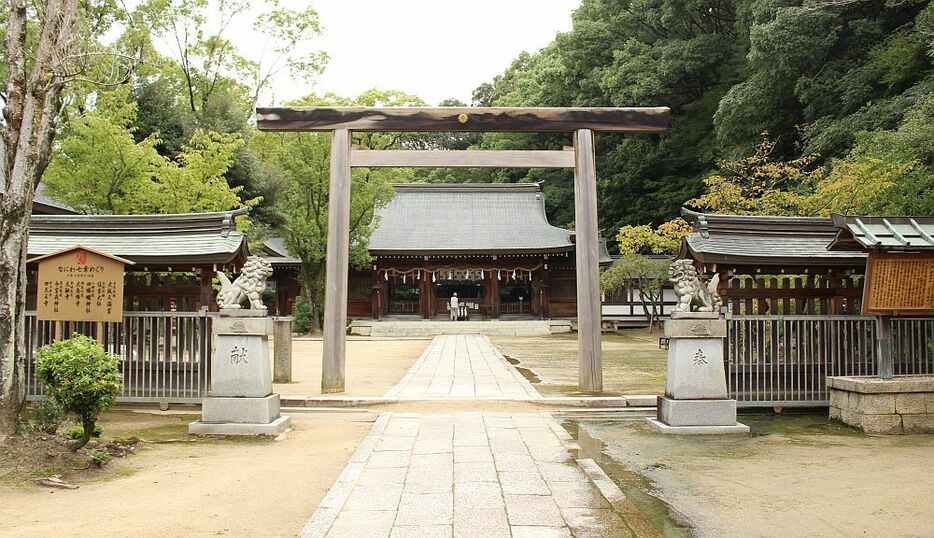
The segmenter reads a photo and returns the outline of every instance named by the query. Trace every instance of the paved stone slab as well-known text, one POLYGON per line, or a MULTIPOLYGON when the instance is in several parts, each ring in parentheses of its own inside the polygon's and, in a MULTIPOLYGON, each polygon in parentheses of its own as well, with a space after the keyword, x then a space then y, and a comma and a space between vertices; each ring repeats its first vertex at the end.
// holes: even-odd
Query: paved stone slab
MULTIPOLYGON (((301 533, 303 537, 409 536, 500 537, 592 536, 604 532, 609 536, 627 536, 629 531, 605 496, 623 496, 592 461, 575 462, 570 451, 580 446, 547 412, 492 412, 466 411, 450 413, 385 413, 380 416, 301 533)), ((437 336, 401 381, 386 395, 387 399, 454 399, 541 400, 541 396, 503 357, 484 335, 437 336)))
POLYGON ((469 399, 478 398, 516 400, 542 399, 540 395, 533 387, 517 370, 510 365, 485 335, 476 334, 438 335, 399 383, 386 394, 384 398, 413 399, 469 399))
POLYGON ((525 536, 629 536, 629 530, 602 492, 608 479, 591 460, 574 461, 567 448, 574 444, 548 413, 489 414, 467 412, 443 414, 383 414, 304 528, 302 537, 411 536, 482 536, 486 538, 525 536), (444 452, 415 453, 418 446, 453 438, 459 430, 472 439, 508 439, 522 447, 522 452, 499 453, 489 446, 454 445, 444 452), (544 449, 550 453, 564 450, 561 460, 541 461, 531 455, 544 449))

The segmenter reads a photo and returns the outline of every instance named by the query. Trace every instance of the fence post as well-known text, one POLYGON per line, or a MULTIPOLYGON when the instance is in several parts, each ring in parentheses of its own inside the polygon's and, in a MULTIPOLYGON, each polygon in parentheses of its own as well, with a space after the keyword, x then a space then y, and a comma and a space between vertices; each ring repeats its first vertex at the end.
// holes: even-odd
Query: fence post
POLYGON ((877 367, 878 377, 882 379, 892 379, 894 372, 894 367, 892 357, 892 347, 891 318, 888 316, 877 316, 878 344, 878 363, 877 367))
POLYGON ((273 317, 273 324, 274 348, 274 366, 273 381, 277 383, 287 383, 292 381, 292 348, 291 341, 293 316, 285 316, 283 317, 273 317))

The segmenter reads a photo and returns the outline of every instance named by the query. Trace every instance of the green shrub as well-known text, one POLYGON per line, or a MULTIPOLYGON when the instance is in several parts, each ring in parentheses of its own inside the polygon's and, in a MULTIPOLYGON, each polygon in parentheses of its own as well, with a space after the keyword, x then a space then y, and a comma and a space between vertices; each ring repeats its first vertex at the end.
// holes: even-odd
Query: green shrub
POLYGON ((81 440, 70 449, 77 450, 86 444, 95 430, 96 422, 100 413, 112 405, 122 386, 122 376, 118 369, 119 359, 114 355, 108 353, 94 340, 86 336, 75 334, 71 339, 57 342, 40 349, 37 355, 37 377, 45 386, 47 396, 53 398, 65 411, 77 414, 83 428, 81 440))
POLYGON ((311 322, 311 312, 307 300, 304 296, 300 295, 296 298, 293 313, 293 331, 300 334, 309 333, 311 322))
MULTIPOLYGON (((76 426, 68 430, 67 430, 64 436, 69 439, 77 440, 83 438, 84 434, 84 428, 81 426, 76 426)), ((102 435, 102 431, 99 426, 95 426, 95 427, 91 434, 91 438, 98 438, 102 435)))
POLYGON ((33 429, 45 434, 52 435, 56 434, 66 419, 66 413, 54 398, 50 397, 46 397, 38 403, 31 413, 30 417, 33 429))
POLYGON ((89 461, 98 467, 101 467, 111 459, 109 452, 105 449, 95 449, 89 453, 88 457, 89 461))

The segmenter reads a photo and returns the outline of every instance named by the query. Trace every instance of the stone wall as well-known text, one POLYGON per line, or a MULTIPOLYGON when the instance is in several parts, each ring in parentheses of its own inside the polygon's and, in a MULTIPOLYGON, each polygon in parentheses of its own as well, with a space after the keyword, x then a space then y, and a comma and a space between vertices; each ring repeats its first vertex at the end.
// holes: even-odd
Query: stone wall
POLYGON ((830 390, 830 417, 863 430, 868 433, 893 434, 934 433, 934 376, 899 376, 886 381, 875 377, 854 377, 828 377, 828 386, 830 390))

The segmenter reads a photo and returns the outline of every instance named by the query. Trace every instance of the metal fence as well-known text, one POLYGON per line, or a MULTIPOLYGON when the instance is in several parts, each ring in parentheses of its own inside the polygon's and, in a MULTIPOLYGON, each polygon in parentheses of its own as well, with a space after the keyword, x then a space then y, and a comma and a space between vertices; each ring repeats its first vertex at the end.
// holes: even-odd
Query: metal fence
MULTIPOLYGON (((211 335, 213 315, 206 311, 193 312, 126 312, 122 322, 103 323, 102 343, 106 350, 120 357, 120 368, 123 374, 123 390, 119 402, 199 403, 210 387, 212 342, 211 335)), ((35 377, 35 354, 39 348, 53 342, 55 322, 37 320, 34 312, 28 312, 26 334, 26 372, 27 396, 34 398, 42 396, 42 387, 35 377)), ((67 338, 76 333, 97 337, 96 322, 63 322, 62 335, 67 338)))
MULTIPOLYGON (((819 406, 828 404, 827 376, 877 375, 876 327, 874 318, 859 316, 735 316, 727 318, 728 329, 725 344, 725 368, 729 393, 743 407, 792 406, 819 406)), ((934 318, 893 318, 892 322, 894 374, 934 374, 934 318)))

